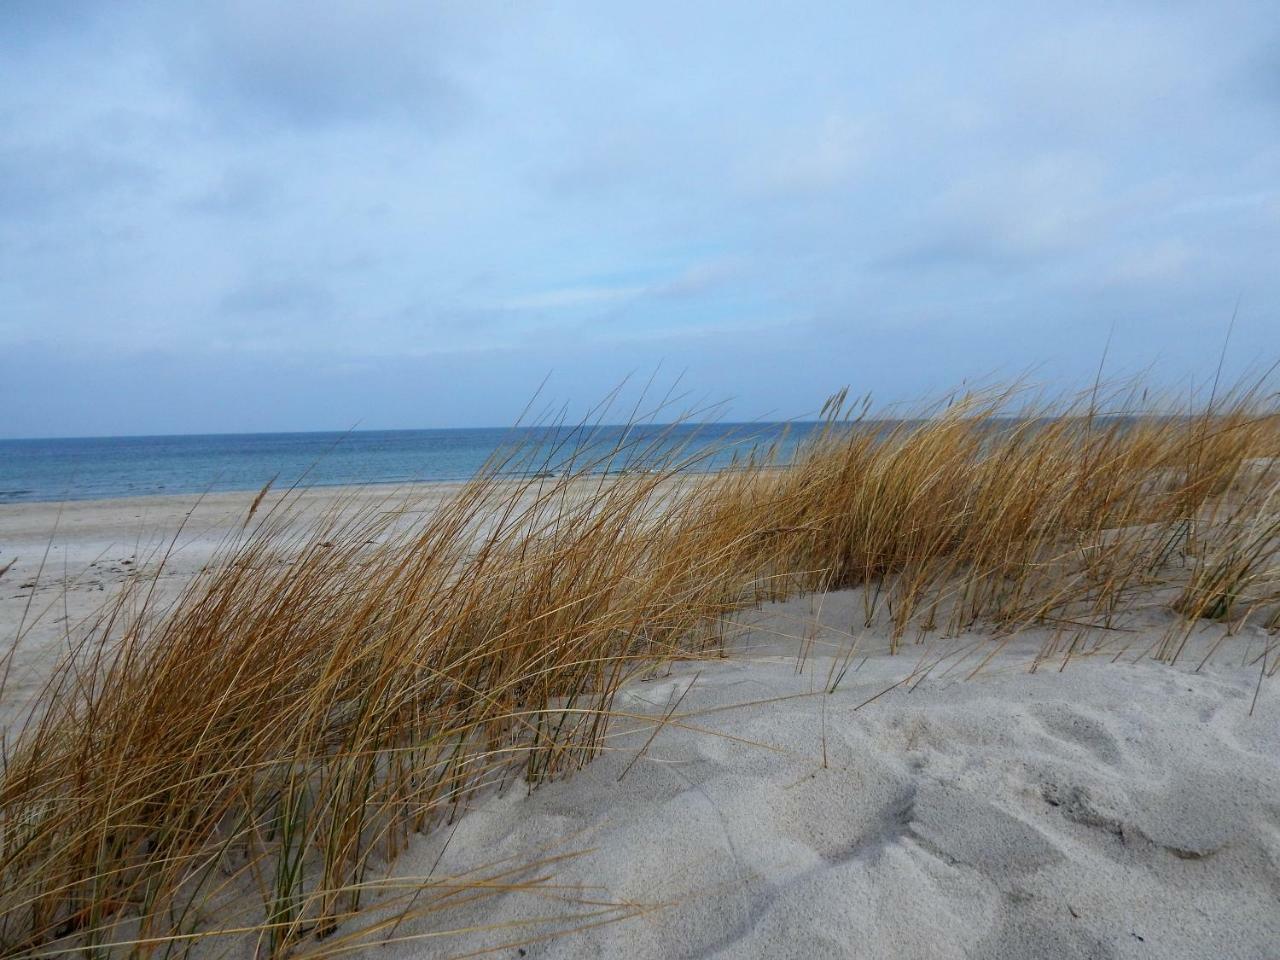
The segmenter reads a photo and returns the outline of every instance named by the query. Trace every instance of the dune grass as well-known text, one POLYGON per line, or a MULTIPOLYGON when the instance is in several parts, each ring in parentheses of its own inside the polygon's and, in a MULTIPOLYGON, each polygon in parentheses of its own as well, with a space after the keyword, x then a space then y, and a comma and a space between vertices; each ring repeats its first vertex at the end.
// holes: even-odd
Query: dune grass
MULTIPOLYGON (((710 451, 628 437, 600 447, 589 429, 564 430, 552 449, 508 449, 443 507, 420 518, 409 500, 356 510, 339 502, 321 519, 300 525, 286 496, 258 496, 241 532, 172 607, 161 609, 147 580, 112 601, 53 675, 24 727, 10 735, 0 786, 0 956, 174 956, 210 942, 231 943, 262 956, 330 955, 390 934, 399 915, 548 883, 548 864, 494 864, 476 874, 389 887, 381 878, 405 843, 455 817, 473 795, 501 783, 534 784, 576 770, 601 750, 618 687, 644 669, 719 648, 726 616, 749 605, 811 591, 863 586, 866 623, 887 623, 895 645, 982 629, 997 642, 1029 624, 1057 630, 1044 657, 1084 655, 1091 629, 1105 629, 1139 600, 1177 610, 1185 623, 1145 652, 1175 662, 1197 618, 1280 627, 1280 425, 1270 399, 1255 385, 1178 414, 1143 414, 1136 390, 1035 404, 1017 389, 954 399, 911 420, 885 424, 839 395, 824 410, 827 426, 785 467, 760 450, 721 473, 699 472, 710 451)), ((627 916, 626 906, 584 901, 565 928, 627 916)), ((1259 671, 1274 672, 1267 647, 1259 671)))

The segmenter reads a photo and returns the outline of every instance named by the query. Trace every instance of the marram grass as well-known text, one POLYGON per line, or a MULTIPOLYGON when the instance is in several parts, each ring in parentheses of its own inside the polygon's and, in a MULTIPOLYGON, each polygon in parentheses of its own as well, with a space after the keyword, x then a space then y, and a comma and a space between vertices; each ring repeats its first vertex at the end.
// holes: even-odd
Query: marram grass
MULTIPOLYGON (((396 936, 404 915, 429 916, 455 903, 549 885, 557 853, 535 863, 496 863, 465 877, 384 880, 389 864, 412 838, 455 817, 477 791, 518 779, 530 785, 576 770, 602 749, 616 690, 640 670, 717 645, 726 616, 765 599, 861 585, 867 622, 887 623, 894 645, 985 627, 995 642, 1030 624, 1056 629, 1042 657, 1072 657, 1090 629, 1108 626, 1135 602, 1162 602, 1185 619, 1146 653, 1171 662, 1183 655, 1190 624, 1202 618, 1280 628, 1280 425, 1270 399, 1254 387, 1176 415, 1141 414, 1133 393, 1034 405, 1017 389, 952 400, 918 419, 885 425, 837 397, 825 409, 828 425, 785 467, 761 453, 715 475, 699 472, 700 454, 659 441, 597 449, 589 430, 565 431, 566 451, 507 451, 442 507, 420 518, 408 500, 360 510, 343 503, 303 525, 287 496, 255 499, 242 531, 169 609, 159 609, 145 580, 110 603, 52 676, 22 729, 9 733, 0 785, 0 956, 170 957, 232 941, 260 956, 330 955, 396 936)), ((561 900, 565 931, 633 915, 638 908, 585 899, 572 910, 561 900)), ((1259 674, 1275 671, 1268 646, 1259 674)))

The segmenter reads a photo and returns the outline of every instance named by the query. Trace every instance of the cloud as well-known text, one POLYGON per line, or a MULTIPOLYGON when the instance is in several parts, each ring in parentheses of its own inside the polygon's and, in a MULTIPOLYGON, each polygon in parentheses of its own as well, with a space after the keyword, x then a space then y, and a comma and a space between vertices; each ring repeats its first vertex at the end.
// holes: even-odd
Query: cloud
POLYGON ((1175 239, 1169 239, 1137 247, 1123 252, 1116 262, 1112 272, 1113 279, 1120 283, 1144 283, 1173 281, 1194 267, 1197 256, 1196 251, 1185 242, 1175 239))
POLYGON ((264 215, 278 199, 281 187, 274 178, 254 169, 240 168, 225 171, 215 177, 210 184, 201 188, 182 201, 183 208, 192 212, 217 216, 250 217, 264 215))
POLYGON ((17 49, 49 40, 99 21, 97 16, 102 6, 90 0, 38 0, 31 2, 17 1, 0 5, 0 43, 17 49))
POLYGON ((624 285, 620 286, 585 286, 556 289, 514 297, 500 303, 502 309, 517 311, 542 311, 614 304, 632 300, 646 291, 645 286, 624 285))
POLYGON ((58 212, 75 214, 87 204, 112 195, 135 194, 148 188, 154 180, 153 172, 142 163, 93 149, 77 149, 68 145, 30 144, 0 145, 0 216, 9 219, 43 218, 58 212))
POLYGON ((269 277, 259 277, 235 289, 222 298, 218 308, 224 313, 236 315, 253 315, 269 313, 304 311, 312 314, 328 309, 332 302, 327 293, 313 282, 292 281, 269 277))
MULTIPOLYGON (((0 391, 13 389, 17 350, 72 395, 65 403, 24 405, 9 431, 82 433, 98 387, 153 376, 186 397, 164 366, 234 382, 218 400, 229 430, 255 421, 254 377, 297 427, 411 422, 395 413, 433 403, 432 422, 498 422, 515 414, 549 367, 564 372, 564 390, 587 395, 613 377, 664 360, 741 401, 743 414, 800 412, 806 397, 850 381, 883 394, 919 391, 957 376, 1049 362, 1062 376, 1089 375, 1113 323, 1115 363, 1178 375, 1197 366, 1238 296, 1243 304, 1234 342, 1247 357, 1273 353, 1280 284, 1273 260, 1280 243, 1280 137, 1276 134, 1275 27, 1262 4, 1081 3, 1069 5, 929 4, 915 12, 818 0, 790 7, 761 3, 424 4, 407 0, 49 3, 0 3, 0 265, 0 391)), ((146 430, 146 404, 93 412, 92 430, 146 430)), ((151 427, 182 428, 180 398, 151 427)))
POLYGON ((741 275, 743 265, 730 258, 720 258, 693 264, 669 279, 655 284, 648 288, 648 292, 655 297, 668 298, 683 298, 701 296, 722 287, 741 275))
POLYGON ((832 112, 805 128, 780 131, 777 144, 769 146, 748 162, 742 173, 744 189, 751 191, 822 194, 834 188, 847 187, 854 176, 869 163, 874 154, 874 142, 866 124, 842 113, 832 112))
POLYGON ((202 5, 193 15, 183 8, 169 67, 214 116, 231 125, 269 128, 278 125, 301 128, 365 122, 388 117, 436 127, 455 117, 460 108, 461 93, 440 65, 451 20, 431 14, 431 6, 373 0, 342 0, 321 4, 293 4, 238 0, 228 3, 202 5))
POLYGON ((567 287, 520 295, 501 301, 497 308, 509 311, 548 311, 608 307, 654 299, 670 300, 700 296, 712 291, 730 278, 737 268, 731 261, 713 260, 693 264, 670 276, 641 283, 607 283, 567 287))

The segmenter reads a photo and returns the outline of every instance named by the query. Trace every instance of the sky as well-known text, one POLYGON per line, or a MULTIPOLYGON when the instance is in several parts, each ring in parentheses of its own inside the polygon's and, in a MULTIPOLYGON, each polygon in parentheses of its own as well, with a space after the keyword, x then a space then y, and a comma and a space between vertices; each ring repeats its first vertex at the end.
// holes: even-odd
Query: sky
POLYGON ((1229 376, 1280 359, 1280 31, 1273 2, 939 3, 396 2, 381 0, 172 2, 7 0, 0 5, 0 437, 504 425, 534 397, 581 411, 624 379, 678 386, 681 403, 721 402, 729 419, 805 417, 844 384, 888 403, 936 396, 960 383, 1020 377, 1067 388, 1093 379, 1105 351, 1107 376, 1142 375, 1177 391, 1212 378, 1226 335, 1229 376))

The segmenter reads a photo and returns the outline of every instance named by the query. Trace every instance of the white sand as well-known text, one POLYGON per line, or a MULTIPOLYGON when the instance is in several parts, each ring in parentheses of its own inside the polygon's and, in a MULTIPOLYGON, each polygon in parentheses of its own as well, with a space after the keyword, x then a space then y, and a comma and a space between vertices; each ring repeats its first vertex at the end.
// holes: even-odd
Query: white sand
MULTIPOLYGON (((9 650, 21 627, 23 636, 12 657, 12 665, 0 709, 0 728, 14 721, 21 708, 38 691, 60 653, 66 649, 68 635, 132 577, 152 577, 161 570, 156 586, 157 605, 173 598, 209 560, 222 543, 240 529, 257 491, 210 494, 204 497, 172 495, 83 501, 0 504, 0 570, 13 563, 0 577, 0 656, 9 650)), ((412 496, 416 510, 429 510, 458 489, 459 484, 424 484, 420 485, 312 488, 298 493, 295 513, 301 522, 317 517, 340 499, 350 511, 385 502, 390 507, 412 496)), ((272 492, 260 507, 260 514, 278 501, 280 494, 272 492)))
MULTIPOLYGON (((921 651, 858 658, 834 695, 819 695, 832 659, 814 656, 797 674, 794 636, 813 616, 811 599, 769 607, 758 616, 750 662, 682 663, 666 677, 626 688, 619 708, 660 716, 692 684, 676 715, 697 730, 667 724, 620 782, 619 777, 651 734, 652 723, 613 741, 612 750, 576 777, 526 793, 518 786, 465 814, 456 828, 425 841, 397 863, 398 874, 448 876, 494 860, 589 848, 593 851, 553 868, 564 897, 667 907, 525 949, 527 957, 1274 958, 1280 955, 1280 705, 1266 688, 1250 718, 1258 670, 1238 667, 1247 638, 1204 671, 1096 659, 1027 673, 1035 638, 1023 640, 975 680, 962 679, 976 661, 945 660, 913 691, 903 686, 865 703, 910 672, 921 651)), ((400 934, 592 911, 590 907, 514 893, 403 925, 400 934)), ((449 956, 536 934, 545 924, 396 946, 391 956, 449 956)), ((862 614, 856 594, 827 595, 819 640, 838 646, 862 614)))
MULTIPOLYGON (((395 864, 396 876, 445 878, 506 858, 511 865, 571 851, 590 852, 520 875, 549 877, 541 896, 515 891, 405 921, 393 934, 414 939, 369 951, 388 958, 454 956, 624 914, 638 914, 561 938, 499 949, 495 956, 561 957, 1280 958, 1280 701, 1266 684, 1251 717, 1258 668, 1241 666, 1263 649, 1264 636, 1250 629, 1225 647, 1206 670, 1095 658, 1030 674, 1025 669, 1041 637, 1023 637, 976 679, 964 680, 975 658, 942 660, 913 690, 900 685, 869 703, 918 664, 922 647, 891 657, 868 635, 835 694, 821 695, 834 655, 862 633, 859 596, 847 592, 822 598, 819 630, 814 599, 795 600, 754 613, 730 660, 678 663, 667 675, 626 687, 616 707, 643 716, 664 716, 683 694, 678 710, 637 760, 653 730, 652 721, 618 721, 608 752, 579 775, 529 792, 518 782, 478 803, 455 823, 415 843, 395 864), (457 936, 417 938, 420 933, 485 926, 457 936), (809 638, 815 654, 797 671, 797 652, 809 638)), ((102 557, 89 580, 67 592, 69 604, 83 610, 121 582, 142 521, 154 538, 180 517, 189 500, 151 498, 75 505, 64 517, 53 570, 102 557)), ((0 507, 0 567, 16 552, 22 565, 1 579, 0 632, 12 627, 30 589, 21 589, 48 540, 49 506, 0 507)), ((229 494, 206 502, 203 525, 170 571, 174 588, 194 571, 249 500, 229 494)), ((24 663, 33 674, 58 641, 58 631, 37 635, 24 663)), ((1165 624, 1155 612, 1122 641, 1139 651, 1165 624)), ((930 654, 963 649, 964 638, 930 654)))

